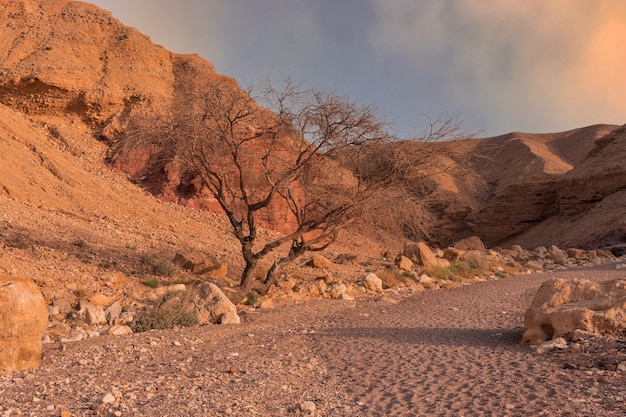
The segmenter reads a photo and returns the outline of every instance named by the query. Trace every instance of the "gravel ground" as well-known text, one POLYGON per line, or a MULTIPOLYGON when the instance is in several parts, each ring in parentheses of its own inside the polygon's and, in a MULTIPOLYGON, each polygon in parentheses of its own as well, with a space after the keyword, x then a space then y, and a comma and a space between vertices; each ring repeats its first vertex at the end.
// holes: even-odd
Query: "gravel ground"
POLYGON ((243 325, 210 326, 150 332, 118 337, 102 337, 73 343, 45 345, 41 369, 0 376, 0 415, 5 416, 266 416, 311 415, 313 407, 315 416, 463 416, 486 415, 513 416, 621 416, 626 414, 626 373, 601 366, 601 359, 626 353, 626 343, 620 339, 579 349, 538 355, 533 349, 519 344, 523 331, 523 314, 541 282, 552 276, 601 280, 624 277, 625 272, 608 265, 593 268, 519 276, 501 280, 478 282, 452 289, 420 292, 407 297, 390 292, 383 296, 355 301, 323 300, 302 305, 245 313, 243 325))

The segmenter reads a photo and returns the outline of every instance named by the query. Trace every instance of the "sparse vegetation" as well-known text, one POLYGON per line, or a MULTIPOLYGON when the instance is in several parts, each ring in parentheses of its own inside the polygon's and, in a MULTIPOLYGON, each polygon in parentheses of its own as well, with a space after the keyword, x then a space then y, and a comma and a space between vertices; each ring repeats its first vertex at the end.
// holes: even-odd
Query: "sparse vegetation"
POLYGON ((87 247, 87 243, 85 240, 81 239, 77 239, 72 242, 72 245, 77 247, 80 248, 85 248, 87 247))
POLYGON ((172 328, 176 326, 192 326, 198 323, 196 317, 189 311, 188 294, 186 291, 170 292, 159 299, 152 309, 138 316, 135 323, 135 331, 142 332, 154 329, 162 330, 172 328))
POLYGON ((426 272, 430 277, 441 280, 446 280, 450 281, 457 282, 461 281, 461 276, 454 273, 451 267, 441 266, 438 265, 427 268, 426 272))
POLYGON ((150 278, 144 282, 144 285, 154 289, 158 287, 159 285, 157 278, 150 278))
POLYGON ((86 296, 87 292, 87 290, 83 288, 79 288, 73 292, 79 298, 83 298, 86 296))
POLYGON ((245 304, 250 306, 254 306, 257 304, 258 300, 258 296, 256 292, 255 292, 252 291, 247 294, 245 304))
POLYGON ((157 276, 166 277, 173 277, 178 271, 178 267, 168 260, 162 258, 156 259, 153 257, 144 254, 140 257, 140 261, 151 268, 151 273, 157 276))
POLYGON ((507 274, 505 270, 498 270, 493 274, 496 276, 500 278, 506 278, 507 276, 507 274))
POLYGON ((395 288, 403 286, 407 282, 407 277, 397 269, 386 268, 381 270, 378 270, 374 273, 382 280, 383 288, 395 288))
POLYGON ((403 271, 402 274, 403 277, 417 281, 417 277, 415 273, 411 271, 403 271))
POLYGON ((31 245, 29 242, 28 238, 24 235, 20 234, 15 235, 5 240, 5 245, 10 248, 21 249, 27 249, 31 247, 31 245))

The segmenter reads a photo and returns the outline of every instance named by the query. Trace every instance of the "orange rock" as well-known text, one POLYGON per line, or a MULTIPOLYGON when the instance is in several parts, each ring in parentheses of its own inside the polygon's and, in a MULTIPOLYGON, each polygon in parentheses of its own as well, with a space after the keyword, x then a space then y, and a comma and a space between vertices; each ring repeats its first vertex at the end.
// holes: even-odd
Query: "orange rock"
POLYGON ((48 312, 46 303, 36 284, 31 280, 5 275, 0 275, 0 372, 8 372, 39 367, 42 347, 41 339, 48 325, 48 312))

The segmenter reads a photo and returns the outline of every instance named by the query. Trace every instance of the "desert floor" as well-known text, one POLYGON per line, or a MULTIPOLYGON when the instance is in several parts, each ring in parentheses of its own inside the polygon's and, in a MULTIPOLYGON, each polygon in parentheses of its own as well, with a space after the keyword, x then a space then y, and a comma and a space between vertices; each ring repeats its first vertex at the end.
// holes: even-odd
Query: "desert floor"
MULTIPOLYGON (((505 279, 473 283, 452 289, 420 292, 406 297, 391 293, 380 297, 353 301, 329 300, 244 314, 244 324, 229 326, 211 326, 157 331, 117 337, 103 337, 62 345, 57 343, 44 346, 41 369, 0 377, 0 416, 92 416, 263 416, 306 415, 306 401, 314 403, 316 416, 621 416, 626 415, 626 373, 599 367, 608 352, 588 347, 576 352, 572 350, 537 354, 532 348, 519 345, 523 330, 523 315, 541 282, 550 277, 597 279, 624 278, 625 272, 609 264, 593 268, 517 276, 505 279)), ((626 343, 621 339, 612 342, 613 351, 626 351, 626 343)))

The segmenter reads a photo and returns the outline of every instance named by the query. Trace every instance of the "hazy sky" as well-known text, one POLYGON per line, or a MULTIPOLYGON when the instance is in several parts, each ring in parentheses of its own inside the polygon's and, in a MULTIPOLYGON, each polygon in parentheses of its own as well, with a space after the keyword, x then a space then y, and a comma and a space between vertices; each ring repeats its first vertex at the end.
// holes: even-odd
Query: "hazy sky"
POLYGON ((174 53, 197 53, 214 64, 218 72, 233 77, 243 84, 266 78, 268 74, 287 74, 305 86, 334 90, 364 104, 373 104, 395 127, 399 135, 405 137, 422 130, 425 115, 436 116, 443 111, 459 117, 468 128, 487 136, 515 131, 538 132, 556 132, 598 123, 626 124, 626 0, 178 0, 93 0, 94 4, 106 9, 125 24, 136 28, 174 53))

